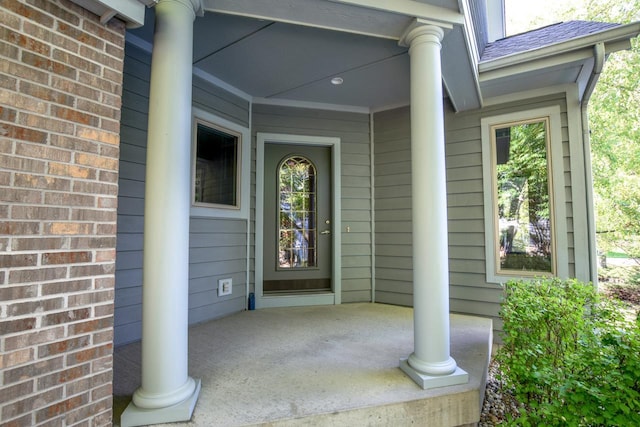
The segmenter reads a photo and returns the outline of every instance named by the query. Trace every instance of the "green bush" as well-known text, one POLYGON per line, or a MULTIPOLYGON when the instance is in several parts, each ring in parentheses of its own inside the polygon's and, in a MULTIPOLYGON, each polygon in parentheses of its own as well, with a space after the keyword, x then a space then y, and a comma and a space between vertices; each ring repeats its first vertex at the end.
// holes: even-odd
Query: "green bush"
POLYGON ((640 421, 640 322, 625 322, 617 306, 608 300, 601 300, 594 286, 573 280, 562 281, 558 279, 538 279, 529 282, 513 281, 506 284, 506 295, 500 311, 504 322, 504 345, 496 356, 501 366, 504 382, 521 406, 519 417, 507 421, 512 425, 536 426, 636 426, 640 421))

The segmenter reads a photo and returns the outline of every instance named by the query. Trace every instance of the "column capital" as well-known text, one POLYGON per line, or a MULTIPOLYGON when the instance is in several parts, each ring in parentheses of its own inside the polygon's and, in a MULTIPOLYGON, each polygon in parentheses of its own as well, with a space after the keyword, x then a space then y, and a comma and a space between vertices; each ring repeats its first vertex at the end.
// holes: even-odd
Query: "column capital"
POLYGON ((174 3, 179 4, 188 8, 193 12, 195 16, 204 16, 204 8, 202 0, 153 0, 154 5, 156 6, 162 3, 174 3))
POLYGON ((452 24, 443 23, 419 18, 415 18, 405 30, 398 43, 400 46, 411 47, 412 42, 418 37, 422 35, 430 35, 434 37, 436 42, 440 43, 442 40, 445 34, 453 28, 452 24))

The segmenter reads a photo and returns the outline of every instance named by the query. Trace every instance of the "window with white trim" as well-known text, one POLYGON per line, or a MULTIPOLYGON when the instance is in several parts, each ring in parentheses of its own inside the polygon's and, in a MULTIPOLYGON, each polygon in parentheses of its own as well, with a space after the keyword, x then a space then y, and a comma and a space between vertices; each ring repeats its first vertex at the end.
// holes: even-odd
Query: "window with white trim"
POLYGON ((192 135, 192 193, 191 216, 247 218, 248 214, 249 194, 249 130, 243 127, 202 110, 194 109, 192 135))
POLYGON ((560 109, 555 107, 541 109, 486 118, 482 120, 483 173, 485 196, 485 239, 488 282, 501 283, 513 278, 523 278, 539 276, 566 276, 568 271, 568 249, 567 244, 562 149, 562 141, 560 125, 560 109))

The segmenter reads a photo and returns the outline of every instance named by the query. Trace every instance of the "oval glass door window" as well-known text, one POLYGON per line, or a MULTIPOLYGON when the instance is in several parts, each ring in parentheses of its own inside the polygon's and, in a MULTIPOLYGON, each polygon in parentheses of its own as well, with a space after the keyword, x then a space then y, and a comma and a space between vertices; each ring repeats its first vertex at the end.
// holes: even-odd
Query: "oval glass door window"
POLYGON ((317 253, 316 249, 317 235, 316 216, 317 218, 316 205, 317 198, 316 189, 316 169, 312 162, 303 156, 291 156, 282 161, 279 168, 279 180, 278 184, 279 194, 278 259, 277 268, 282 270, 312 268, 317 267, 317 253))

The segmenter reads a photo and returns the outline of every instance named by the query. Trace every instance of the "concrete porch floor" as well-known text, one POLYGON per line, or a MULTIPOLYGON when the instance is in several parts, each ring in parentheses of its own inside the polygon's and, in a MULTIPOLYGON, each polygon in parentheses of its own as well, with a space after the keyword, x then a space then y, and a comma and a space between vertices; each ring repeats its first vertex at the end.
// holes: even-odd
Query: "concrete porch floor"
MULTIPOLYGON (((202 388, 191 422, 177 425, 217 426, 267 425, 272 426, 451 426, 475 424, 479 419, 492 343, 492 325, 489 319, 451 314, 451 354, 461 368, 469 373, 470 381, 463 385, 423 390, 399 369, 399 359, 407 357, 413 350, 413 324, 411 308, 388 305, 359 303, 334 306, 295 307, 247 311, 191 327, 189 331, 189 372, 193 379, 202 379, 202 388)), ((116 348, 114 356, 114 425, 119 425, 120 416, 140 382, 140 342, 116 348)))

